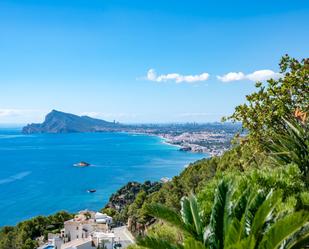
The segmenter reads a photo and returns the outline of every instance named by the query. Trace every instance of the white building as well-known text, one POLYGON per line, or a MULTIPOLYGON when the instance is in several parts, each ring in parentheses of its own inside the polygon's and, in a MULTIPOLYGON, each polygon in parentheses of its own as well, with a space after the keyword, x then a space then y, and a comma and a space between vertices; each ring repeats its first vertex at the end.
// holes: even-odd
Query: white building
POLYGON ((72 219, 64 222, 64 229, 61 230, 61 237, 63 240, 64 244, 61 245, 61 249, 88 249, 96 247, 99 245, 103 245, 107 247, 112 249, 114 242, 114 234, 109 232, 110 226, 113 222, 112 217, 105 214, 99 212, 95 212, 86 210, 80 212, 72 219))
POLYGON ((95 231, 100 232, 107 232, 109 229, 113 221, 112 217, 105 214, 99 212, 95 212, 87 210, 80 211, 73 219, 64 222, 64 228, 61 233, 66 243, 73 240, 78 239, 88 238, 91 234, 91 233, 95 231))
POLYGON ((113 249, 113 248, 115 241, 115 237, 114 233, 106 232, 94 232, 87 238, 81 238, 72 240, 69 242, 63 244, 57 249, 94 249, 98 247, 99 246, 104 246, 104 248, 109 249, 113 249))
POLYGON ((95 232, 94 232, 92 235, 93 241, 96 247, 101 246, 105 246, 106 249, 113 249, 114 241, 115 243, 115 237, 114 233, 95 232))
POLYGON ((67 242, 78 239, 88 238, 93 231, 94 231, 94 227, 93 225, 94 221, 92 220, 86 220, 80 221, 74 219, 64 222, 64 228, 62 232, 62 236, 63 236, 66 242, 67 242))
POLYGON ((95 222, 99 224, 107 224, 109 226, 113 221, 112 217, 108 216, 107 214, 103 214, 99 212, 96 212, 95 215, 95 222))
POLYGON ((90 238, 82 239, 76 239, 69 242, 61 245, 61 249, 94 249, 95 247, 91 238, 89 237, 90 238))
POLYGON ((95 212, 87 210, 80 211, 73 219, 64 222, 64 228, 62 229, 60 234, 48 234, 48 242, 38 248, 39 249, 94 249, 100 246, 104 246, 108 249, 113 249, 115 234, 110 232, 110 226, 113 221, 112 217, 105 214, 99 212, 95 212))
POLYGON ((59 234, 55 234, 49 233, 48 235, 48 239, 47 243, 46 243, 43 245, 37 248, 38 249, 61 249, 61 245, 63 244, 63 240, 59 234))

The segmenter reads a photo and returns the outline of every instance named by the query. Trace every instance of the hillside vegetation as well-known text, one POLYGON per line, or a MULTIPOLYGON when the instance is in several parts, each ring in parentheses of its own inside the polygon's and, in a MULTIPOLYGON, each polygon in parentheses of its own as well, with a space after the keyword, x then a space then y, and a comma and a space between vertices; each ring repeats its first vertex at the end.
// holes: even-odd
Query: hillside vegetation
POLYGON ((143 197, 143 204, 139 204, 140 208, 130 215, 130 221, 131 230, 139 235, 138 246, 131 247, 157 248, 302 248, 309 244, 309 194, 308 190, 309 182, 308 176, 309 162, 309 127, 308 123, 309 103, 309 59, 299 61, 288 56, 284 56, 280 62, 281 78, 277 80, 271 79, 266 83, 256 82, 257 91, 247 96, 246 103, 236 107, 234 114, 227 118, 236 121, 241 121, 248 133, 246 137, 236 136, 234 142, 234 147, 222 156, 198 161, 192 164, 170 182, 163 185, 159 191, 143 197))
MULTIPOLYGON (((309 181, 308 177, 309 161, 309 127, 308 123, 309 103, 309 59, 299 61, 284 55, 280 63, 281 78, 277 80, 272 79, 265 83, 256 83, 257 91, 247 96, 247 102, 237 107, 234 114, 227 118, 242 123, 247 132, 245 137, 236 135, 232 148, 221 156, 200 160, 189 165, 179 176, 175 176, 172 181, 162 184, 146 182, 144 184, 130 183, 113 195, 104 211, 114 216, 115 221, 128 222, 129 228, 137 237, 137 244, 130 248, 183 249, 266 248, 270 249, 281 248, 302 248, 309 244, 309 181)), ((17 248, 34 248, 35 238, 45 233, 48 226, 47 222, 38 225, 44 227, 35 233, 25 233, 22 223, 14 227, 4 227, 0 232, 0 249, 17 248)))

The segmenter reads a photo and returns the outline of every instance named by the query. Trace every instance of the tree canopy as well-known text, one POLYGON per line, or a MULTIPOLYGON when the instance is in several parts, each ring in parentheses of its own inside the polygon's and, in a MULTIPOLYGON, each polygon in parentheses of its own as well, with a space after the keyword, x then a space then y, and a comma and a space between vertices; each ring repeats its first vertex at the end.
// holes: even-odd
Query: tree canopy
POLYGON ((282 118, 288 119, 298 110, 305 113, 309 113, 309 59, 307 58, 300 61, 285 54, 282 58, 279 64, 281 77, 278 79, 269 79, 266 83, 258 82, 256 84, 257 91, 246 96, 246 103, 240 105, 235 108, 235 112, 230 116, 223 119, 225 120, 240 121, 245 129, 249 131, 248 135, 251 141, 260 142, 268 136, 272 135, 280 130, 284 129, 284 125, 282 118))

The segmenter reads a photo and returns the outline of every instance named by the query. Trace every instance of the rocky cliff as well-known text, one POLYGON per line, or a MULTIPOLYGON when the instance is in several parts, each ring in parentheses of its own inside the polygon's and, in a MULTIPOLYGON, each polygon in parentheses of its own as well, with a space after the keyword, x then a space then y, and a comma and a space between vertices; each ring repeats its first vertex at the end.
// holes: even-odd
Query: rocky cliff
POLYGON ((61 112, 56 110, 52 110, 49 114, 47 114, 43 123, 39 124, 29 124, 23 128, 23 133, 27 134, 36 133, 60 133, 81 132, 85 132, 106 131, 116 129, 120 127, 120 125, 116 123, 93 118, 86 116, 80 116, 72 114, 61 112))

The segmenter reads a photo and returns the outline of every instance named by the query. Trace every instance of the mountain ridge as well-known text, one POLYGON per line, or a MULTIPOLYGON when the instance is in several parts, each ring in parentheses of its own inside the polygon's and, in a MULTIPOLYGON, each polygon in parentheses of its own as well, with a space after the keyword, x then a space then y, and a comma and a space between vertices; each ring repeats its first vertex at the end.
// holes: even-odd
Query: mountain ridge
POLYGON ((34 123, 26 125, 22 130, 23 134, 42 133, 61 133, 84 132, 92 132, 110 130, 116 128, 120 126, 118 123, 105 121, 100 119, 92 118, 88 116, 79 116, 74 114, 62 112, 57 110, 53 110, 47 114, 43 123, 34 123))

